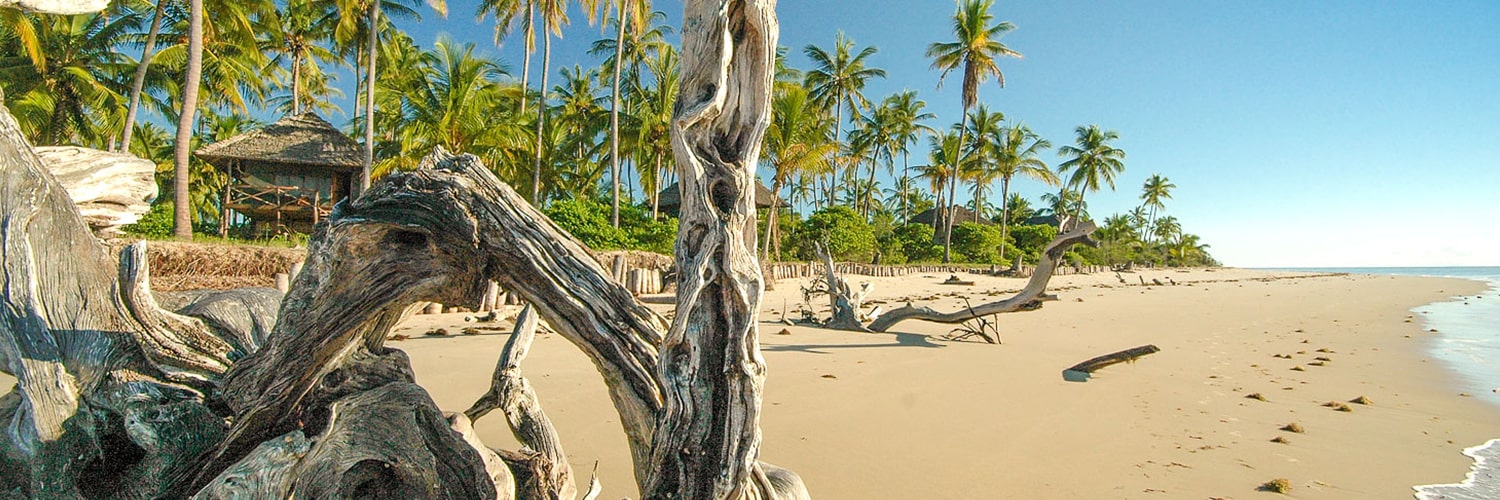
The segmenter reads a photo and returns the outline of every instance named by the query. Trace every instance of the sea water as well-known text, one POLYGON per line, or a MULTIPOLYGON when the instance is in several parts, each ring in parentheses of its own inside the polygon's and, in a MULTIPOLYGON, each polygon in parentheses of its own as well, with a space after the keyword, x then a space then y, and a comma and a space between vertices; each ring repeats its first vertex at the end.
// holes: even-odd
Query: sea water
MULTIPOLYGON (((1434 276, 1471 279, 1488 283, 1488 289, 1475 295, 1461 296, 1415 308, 1413 312, 1423 320, 1424 328, 1438 330, 1431 348, 1433 356, 1458 375, 1461 390, 1500 407, 1500 267, 1438 267, 1434 268, 1342 268, 1298 269, 1359 274, 1434 276)), ((1464 481, 1458 483, 1415 487, 1416 497, 1425 500, 1448 499, 1462 500, 1477 499, 1500 499, 1500 438, 1466 449, 1462 452, 1476 461, 1473 468, 1464 481)))

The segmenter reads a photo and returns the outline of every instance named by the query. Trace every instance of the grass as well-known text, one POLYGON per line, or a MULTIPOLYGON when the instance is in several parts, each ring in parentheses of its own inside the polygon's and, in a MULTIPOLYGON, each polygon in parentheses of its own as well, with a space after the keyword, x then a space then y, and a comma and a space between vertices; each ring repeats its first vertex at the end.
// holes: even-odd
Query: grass
POLYGON ((1298 433, 1305 433, 1304 427, 1297 423, 1293 422, 1284 426, 1279 429, 1287 432, 1298 433))
POLYGON ((1366 397, 1362 395, 1349 401, 1351 403, 1363 405, 1373 405, 1373 401, 1366 397))

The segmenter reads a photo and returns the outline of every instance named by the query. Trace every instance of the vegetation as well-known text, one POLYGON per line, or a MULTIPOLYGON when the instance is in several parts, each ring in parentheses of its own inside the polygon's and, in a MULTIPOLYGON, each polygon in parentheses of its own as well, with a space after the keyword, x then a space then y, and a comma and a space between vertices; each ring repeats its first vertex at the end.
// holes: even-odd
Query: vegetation
MULTIPOLYGON (((520 39, 526 49, 519 68, 488 53, 488 47, 442 36, 428 45, 402 32, 393 21, 446 13, 446 2, 419 0, 249 0, 201 0, 201 37, 194 37, 194 2, 123 0, 98 15, 41 16, 0 9, 0 81, 6 104, 34 144, 123 149, 156 162, 163 195, 151 214, 126 230, 155 239, 194 228, 211 233, 221 216, 220 197, 229 179, 187 152, 262 125, 255 117, 310 110, 344 120, 345 132, 370 147, 372 177, 413 168, 434 146, 478 155, 498 177, 534 199, 548 214, 592 247, 670 252, 675 221, 661 208, 658 192, 675 181, 668 127, 678 87, 678 50, 671 45, 667 16, 645 0, 483 0, 474 13, 494 26, 494 44, 520 39), (600 64, 551 68, 549 42, 568 23, 571 10, 602 26, 588 51, 600 64), (351 95, 357 109, 341 110, 331 100, 351 95), (178 206, 187 223, 161 215, 178 206), (530 67, 541 36, 541 69, 530 67), (202 73, 199 85, 187 84, 194 68, 202 73), (338 85, 337 70, 356 75, 338 85)), ((1004 87, 1003 60, 1022 55, 1000 41, 1016 25, 996 19, 993 0, 961 0, 951 17, 951 35, 925 48, 940 85, 954 77, 961 86, 962 114, 941 123, 917 89, 870 96, 866 85, 887 75, 874 61, 880 50, 835 31, 831 46, 803 46, 809 68, 790 67, 783 47, 777 58, 773 110, 761 153, 761 180, 786 203, 761 217, 762 256, 770 260, 810 258, 813 244, 826 240, 837 259, 891 264, 945 261, 1008 265, 1018 256, 1032 263, 1064 218, 1091 218, 1085 196, 1117 185, 1126 168, 1119 132, 1092 125, 1078 126, 1071 141, 1060 147, 979 95, 978 88, 992 78, 1004 87), (975 214, 959 220, 947 213, 962 204, 975 214), (940 213, 923 225, 911 221, 932 208, 940 213), (1040 183, 1047 192, 1023 192, 1040 183)), ((1143 183, 1139 207, 1101 217, 1100 248, 1082 248, 1068 256, 1081 265, 1215 265, 1202 239, 1184 230, 1187 215, 1170 211, 1178 186, 1158 172, 1143 183)))

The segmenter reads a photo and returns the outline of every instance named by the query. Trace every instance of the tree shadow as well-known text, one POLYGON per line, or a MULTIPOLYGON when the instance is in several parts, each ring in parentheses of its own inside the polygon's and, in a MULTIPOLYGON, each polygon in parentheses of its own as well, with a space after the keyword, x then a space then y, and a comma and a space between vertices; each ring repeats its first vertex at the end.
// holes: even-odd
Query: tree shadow
POLYGON ((870 333, 848 332, 852 335, 865 335, 876 338, 892 338, 893 342, 850 344, 801 344, 767 345, 763 340, 762 351, 781 352, 800 352, 822 354, 831 354, 831 350, 861 348, 943 348, 948 346, 932 342, 927 335, 907 333, 870 333))

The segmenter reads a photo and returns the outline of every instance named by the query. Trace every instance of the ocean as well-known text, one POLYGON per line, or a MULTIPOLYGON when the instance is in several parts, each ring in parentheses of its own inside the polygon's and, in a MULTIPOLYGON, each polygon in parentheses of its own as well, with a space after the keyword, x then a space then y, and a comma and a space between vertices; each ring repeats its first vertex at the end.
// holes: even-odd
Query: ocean
MULTIPOLYGON (((1424 328, 1439 330, 1435 342, 1431 345, 1432 354, 1458 375, 1461 390, 1500 407, 1500 267, 1413 267, 1409 268, 1303 268, 1289 270, 1334 272, 1358 274, 1431 276, 1471 279, 1488 283, 1489 289, 1474 296, 1460 296, 1415 308, 1413 312, 1424 321, 1424 328)), ((1462 450, 1476 462, 1464 481, 1451 484, 1415 486, 1416 497, 1425 500, 1450 499, 1457 500, 1500 499, 1500 438, 1462 450)))

